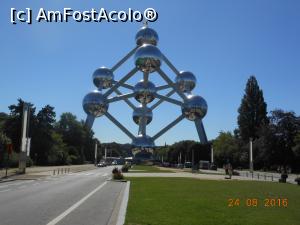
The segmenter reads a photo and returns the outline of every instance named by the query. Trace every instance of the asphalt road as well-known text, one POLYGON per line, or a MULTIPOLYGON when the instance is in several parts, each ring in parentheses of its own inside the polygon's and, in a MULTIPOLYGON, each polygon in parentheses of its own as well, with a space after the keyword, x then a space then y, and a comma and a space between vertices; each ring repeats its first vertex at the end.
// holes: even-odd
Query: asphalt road
POLYGON ((109 223, 113 210, 116 206, 118 198, 125 184, 121 182, 106 181, 111 175, 112 166, 93 170, 57 176, 53 176, 37 180, 23 180, 0 183, 0 225, 56 225, 106 225, 109 223))

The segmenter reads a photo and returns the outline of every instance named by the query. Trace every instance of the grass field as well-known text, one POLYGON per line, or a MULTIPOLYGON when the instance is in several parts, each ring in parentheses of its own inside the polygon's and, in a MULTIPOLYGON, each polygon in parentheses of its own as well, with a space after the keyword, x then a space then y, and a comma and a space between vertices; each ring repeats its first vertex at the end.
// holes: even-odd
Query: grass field
POLYGON ((161 170, 157 167, 153 166, 141 165, 134 165, 130 170, 129 168, 129 172, 140 173, 169 173, 169 172, 173 173, 173 171, 167 170, 161 170))
MULTIPOLYGON (((184 178, 127 178, 131 181, 130 194, 125 224, 130 225, 208 225, 300 225, 300 187, 295 185, 278 183, 247 181, 213 181, 184 178), (271 206, 270 201, 268 206, 264 205, 268 202, 263 199, 272 199, 283 198, 288 199, 288 207, 271 206), (229 208, 229 199, 240 199, 240 204, 229 208), (247 206, 248 199, 258 199, 258 206, 247 206)), ((248 203, 255 205, 255 200, 250 200, 248 203)))

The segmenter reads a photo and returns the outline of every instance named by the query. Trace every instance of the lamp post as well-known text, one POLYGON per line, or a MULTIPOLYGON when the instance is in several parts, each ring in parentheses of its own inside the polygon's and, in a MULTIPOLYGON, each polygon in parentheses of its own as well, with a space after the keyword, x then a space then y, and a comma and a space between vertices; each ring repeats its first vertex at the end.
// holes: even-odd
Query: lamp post
POLYGON ((214 155, 213 150, 214 152, 213 147, 212 145, 211 148, 211 165, 215 164, 214 163, 214 155))
POLYGON ((250 152, 250 155, 249 153, 250 157, 250 162, 249 169, 250 167, 250 172, 253 173, 253 148, 252 143, 253 145, 252 141, 253 143, 253 139, 251 136, 249 140, 250 140, 250 150, 249 148, 250 152))
POLYGON ((193 173, 195 169, 194 166, 195 168, 194 163, 194 147, 192 150, 192 171, 193 173))
POLYGON ((29 121, 30 113, 30 108, 29 104, 24 102, 23 107, 22 125, 21 136, 21 143, 19 157, 19 173, 21 174, 25 174, 26 170, 26 166, 27 152, 25 152, 29 149, 27 149, 28 143, 27 138, 28 140, 29 121))
POLYGON ((95 166, 97 166, 97 148, 98 150, 97 140, 95 140, 95 149, 94 162, 95 166))

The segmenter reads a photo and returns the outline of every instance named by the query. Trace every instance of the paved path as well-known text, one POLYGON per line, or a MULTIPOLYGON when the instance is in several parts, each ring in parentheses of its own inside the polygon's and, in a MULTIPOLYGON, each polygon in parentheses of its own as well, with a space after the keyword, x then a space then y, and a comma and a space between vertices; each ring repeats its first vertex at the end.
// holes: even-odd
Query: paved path
MULTIPOLYGON (((77 172, 94 169, 96 167, 92 164, 83 164, 85 165, 80 165, 60 166, 44 166, 30 167, 26 168, 26 174, 24 175, 15 175, 18 170, 17 168, 13 168, 8 170, 8 178, 13 179, 23 179, 30 178, 30 179, 42 177, 49 176, 53 175, 54 169, 55 171, 56 175, 59 169, 61 175, 62 171, 63 170, 65 174, 66 170, 69 172, 77 172)), ((5 169, 1 169, 0 172, 0 182, 1 180, 5 181, 5 169)))
MULTIPOLYGON (((131 172, 126 174, 125 176, 130 177, 183 177, 199 179, 212 180, 225 180, 225 176, 224 174, 225 172, 221 170, 216 171, 210 170, 201 170, 199 171, 204 173, 192 173, 186 169, 181 169, 165 167, 159 167, 159 169, 164 170, 170 170, 176 173, 137 173, 131 172), (219 174, 214 174, 216 173, 221 173, 219 174)), ((273 180, 271 179, 270 174, 269 172, 267 176, 267 174, 262 172, 255 172, 253 178, 251 177, 249 173, 247 177, 244 171, 238 171, 241 172, 241 176, 232 176, 232 180, 246 180, 265 181, 269 181, 278 182, 278 178, 281 176, 277 174, 273 174, 273 180), (264 175, 266 174, 266 180, 264 176, 264 175), (257 174, 261 174, 258 177, 257 174)), ((296 184, 295 180, 294 182, 295 175, 291 176, 289 176, 288 182, 294 184, 296 184)))
MULTIPOLYGON (((192 178, 210 180, 224 180, 226 176, 222 175, 206 174, 200 174, 185 172, 167 173, 130 173, 132 172, 124 174, 127 177, 181 177, 192 178)), ((233 176, 231 180, 251 180, 250 178, 238 176, 233 176)))
POLYGON ((18 180, 11 182, 0 183, 0 225, 65 225, 69 224, 76 225, 103 225, 110 224, 112 214, 122 191, 125 187, 125 183, 119 182, 107 181, 111 176, 112 167, 106 167, 77 173, 73 173, 56 176, 51 176, 34 180, 18 180))

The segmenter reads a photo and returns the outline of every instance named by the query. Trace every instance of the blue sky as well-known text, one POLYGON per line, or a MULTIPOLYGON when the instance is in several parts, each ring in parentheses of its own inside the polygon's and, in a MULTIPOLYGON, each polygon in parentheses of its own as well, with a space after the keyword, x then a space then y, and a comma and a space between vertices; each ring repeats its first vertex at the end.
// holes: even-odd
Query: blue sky
MULTIPOLYGON (((193 93, 203 96, 208 102, 208 114, 203 120, 209 140, 215 138, 221 130, 233 130, 237 125, 237 113, 248 77, 254 73, 263 91, 269 111, 278 108, 295 111, 299 116, 300 112, 299 98, 300 94, 300 1, 293 0, 215 1, 162 1, 157 0, 149 1, 115 1, 81 1, 77 0, 61 1, 13 1, 3 0, 0 4, 0 61, 0 111, 8 112, 8 106, 17 102, 17 97, 34 103, 38 110, 46 104, 54 105, 58 118, 62 112, 72 112, 80 119, 86 119, 81 104, 84 95, 94 88, 91 77, 94 70, 101 66, 111 67, 135 46, 134 36, 142 24, 134 22, 120 23, 78 23, 74 22, 62 23, 39 23, 14 25, 10 23, 10 8, 24 9, 29 6, 35 13, 42 7, 48 10, 62 10, 65 6, 77 10, 86 10, 104 8, 108 10, 126 10, 130 8, 141 11, 149 7, 155 8, 159 15, 158 20, 149 25, 158 32, 160 40, 158 47, 179 70, 190 70, 196 75, 198 82, 193 93)), ((93 129, 101 142, 115 141, 122 143, 131 141, 109 121, 102 116, 96 120, 93 129)), ((152 135, 180 115, 180 108, 164 102, 160 108, 154 111, 154 118, 148 129, 148 133, 152 135)), ((190 139, 198 140, 193 122, 185 120, 157 140, 156 144, 172 143, 179 140, 190 139)), ((109 105, 109 111, 136 135, 138 127, 132 121, 130 108, 122 102, 109 105)), ((119 79, 134 67, 134 62, 132 58, 115 72, 115 78, 119 79)), ((162 68, 173 80, 175 76, 164 64, 162 68)), ((149 79, 156 83, 161 81, 156 74, 151 74, 149 79)), ((135 79, 129 80, 133 84, 142 77, 140 73, 135 79)))

